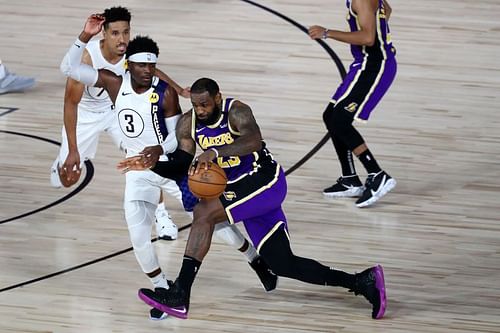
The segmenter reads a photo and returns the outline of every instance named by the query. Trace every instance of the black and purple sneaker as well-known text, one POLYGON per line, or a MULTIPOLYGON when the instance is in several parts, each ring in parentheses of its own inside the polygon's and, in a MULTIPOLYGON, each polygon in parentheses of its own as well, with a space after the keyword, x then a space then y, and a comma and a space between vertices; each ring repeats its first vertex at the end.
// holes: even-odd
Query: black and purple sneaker
POLYGON ((139 298, 147 304, 165 313, 181 319, 187 319, 189 306, 189 298, 184 291, 185 290, 180 289, 176 283, 168 289, 162 288, 155 288, 154 291, 149 289, 143 288, 139 290, 138 294, 139 298))
POLYGON ((381 265, 377 265, 368 269, 367 269, 362 272, 355 275, 356 280, 355 282, 355 286, 352 290, 356 295, 361 294, 373 305, 372 314, 372 319, 381 319, 384 315, 387 306, 387 302, 383 269, 381 265))

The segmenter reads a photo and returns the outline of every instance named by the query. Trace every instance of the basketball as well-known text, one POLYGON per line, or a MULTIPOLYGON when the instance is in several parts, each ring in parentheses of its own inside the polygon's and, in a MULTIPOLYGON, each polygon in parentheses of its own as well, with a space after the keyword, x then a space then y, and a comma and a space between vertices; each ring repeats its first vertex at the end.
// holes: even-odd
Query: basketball
POLYGON ((200 169, 198 174, 189 175, 188 180, 188 185, 190 190, 194 195, 200 199, 211 199, 219 197, 225 189, 227 182, 227 178, 225 172, 215 163, 211 163, 208 170, 200 169))

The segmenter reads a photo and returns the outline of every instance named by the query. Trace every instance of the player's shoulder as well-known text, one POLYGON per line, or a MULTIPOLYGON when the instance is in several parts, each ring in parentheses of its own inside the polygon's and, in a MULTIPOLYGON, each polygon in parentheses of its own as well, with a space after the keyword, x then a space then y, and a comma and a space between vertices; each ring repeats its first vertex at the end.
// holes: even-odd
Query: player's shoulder
POLYGON ((233 100, 229 108, 230 114, 234 114, 251 112, 251 110, 250 106, 243 102, 239 100, 235 99, 236 100, 233 100))

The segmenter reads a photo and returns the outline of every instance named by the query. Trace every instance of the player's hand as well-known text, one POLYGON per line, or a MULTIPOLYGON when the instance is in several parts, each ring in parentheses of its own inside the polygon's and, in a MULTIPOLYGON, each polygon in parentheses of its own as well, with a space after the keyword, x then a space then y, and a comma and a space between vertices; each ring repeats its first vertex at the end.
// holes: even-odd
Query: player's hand
POLYGON ((143 163, 146 165, 150 165, 148 166, 153 167, 159 159, 160 156, 164 154, 163 149, 160 145, 156 145, 154 146, 149 146, 144 148, 140 153, 143 157, 143 163))
POLYGON ((216 154, 213 150, 209 149, 204 152, 194 159, 189 171, 189 175, 193 175, 199 172, 201 169, 208 170, 211 164, 215 162, 212 161, 216 158, 216 154))
POLYGON ((102 27, 105 21, 105 17, 101 14, 92 14, 87 20, 84 26, 84 32, 93 36, 98 34, 102 29, 102 27))
POLYGON ((179 95, 187 99, 189 99, 191 95, 190 92, 190 87, 185 87, 187 88, 183 88, 180 92, 179 95))
POLYGON ((78 151, 70 151, 65 161, 61 167, 61 170, 60 174, 65 178, 68 183, 72 183, 76 182, 79 178, 81 173, 80 160, 80 156, 78 151))
POLYGON ((147 169, 151 168, 146 164, 144 162, 144 156, 142 155, 138 155, 132 157, 126 158, 118 163, 116 167, 119 170, 123 173, 125 173, 132 170, 138 171, 147 169))
POLYGON ((311 39, 321 39, 323 38, 323 34, 325 31, 327 29, 321 26, 315 25, 313 26, 312 26, 308 29, 308 33, 311 39))

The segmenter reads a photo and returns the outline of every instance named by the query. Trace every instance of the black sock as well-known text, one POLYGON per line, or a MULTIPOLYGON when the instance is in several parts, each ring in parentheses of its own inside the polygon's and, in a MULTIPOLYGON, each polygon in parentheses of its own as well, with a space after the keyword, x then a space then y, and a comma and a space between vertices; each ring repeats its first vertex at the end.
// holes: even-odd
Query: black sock
POLYGON ((369 174, 372 173, 377 173, 381 171, 381 169, 378 164, 377 162, 371 153, 369 149, 368 149, 361 153, 358 157, 359 159, 369 174))
POLYGON ((179 275, 178 280, 179 285, 189 296, 192 285, 194 282, 195 278, 200 266, 201 266, 201 262, 189 256, 185 255, 183 261, 179 275))
POLYGON ((353 289, 355 284, 355 275, 331 268, 327 275, 326 284, 330 286, 339 286, 350 289, 353 289))

